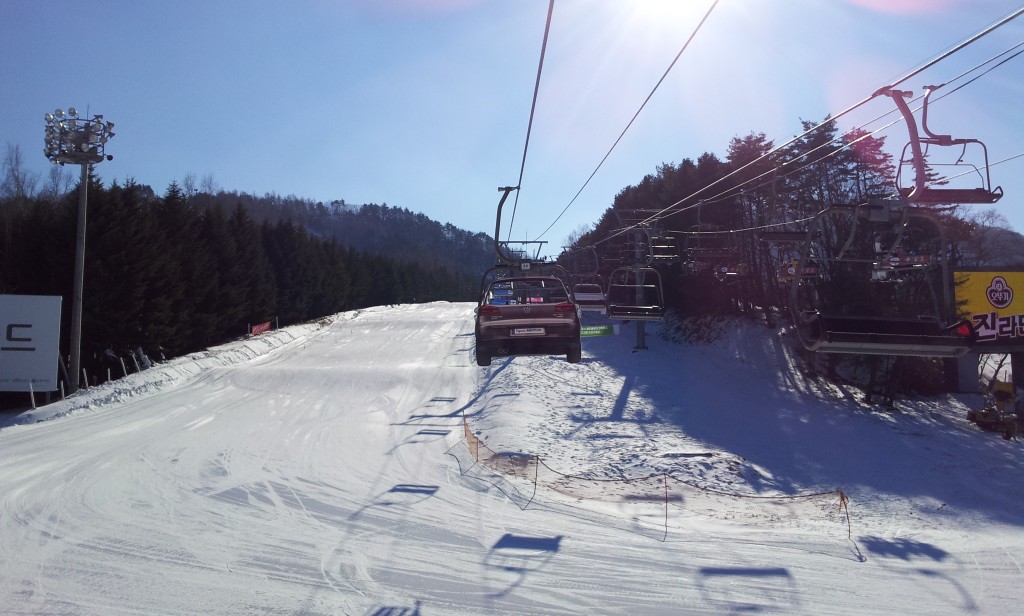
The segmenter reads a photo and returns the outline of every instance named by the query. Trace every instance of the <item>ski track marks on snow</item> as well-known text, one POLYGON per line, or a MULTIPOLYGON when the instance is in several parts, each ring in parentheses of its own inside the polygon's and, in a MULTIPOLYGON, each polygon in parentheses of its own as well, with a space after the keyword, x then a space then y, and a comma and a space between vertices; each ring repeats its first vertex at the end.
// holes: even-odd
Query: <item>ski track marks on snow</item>
POLYGON ((435 304, 373 308, 287 329, 175 360, 22 416, 0 434, 0 611, 12 614, 457 614, 718 614, 1011 613, 1019 604, 1024 558, 1021 446, 975 430, 962 416, 977 397, 953 396, 903 402, 898 413, 881 413, 855 405, 839 388, 804 377, 785 343, 785 334, 736 322, 716 345, 690 346, 664 341, 649 325, 648 350, 632 353, 632 325, 616 336, 586 339, 582 364, 548 356, 501 358, 484 370, 473 363, 472 304, 435 304), (783 524, 734 501, 695 511, 674 503, 666 528, 662 504, 621 494, 583 498, 496 472, 472 460, 463 437, 464 420, 488 448, 536 457, 563 473, 584 477, 626 479, 666 473, 709 489, 758 495, 791 495, 840 487, 849 493, 852 536, 835 504, 803 509, 783 524))

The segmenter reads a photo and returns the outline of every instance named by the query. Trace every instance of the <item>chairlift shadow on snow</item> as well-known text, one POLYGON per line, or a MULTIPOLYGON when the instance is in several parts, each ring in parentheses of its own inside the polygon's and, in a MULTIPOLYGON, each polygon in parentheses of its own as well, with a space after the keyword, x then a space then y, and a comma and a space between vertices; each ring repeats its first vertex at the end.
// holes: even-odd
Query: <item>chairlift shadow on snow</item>
MULTIPOLYGON (((484 383, 464 405, 449 412, 435 413, 412 413, 406 421, 396 423, 391 425, 432 425, 444 427, 449 424, 425 424, 426 421, 458 418, 460 422, 464 416, 469 417, 477 416, 483 412, 484 407, 478 404, 482 395, 488 391, 489 384, 499 375, 508 368, 508 360, 487 370, 487 376, 484 383), (475 407, 479 408, 467 414, 466 412, 475 407)), ((451 397, 435 397, 423 406, 427 407, 455 402, 457 398, 451 397)))
POLYGON ((433 497, 441 487, 434 485, 402 484, 397 484, 388 490, 375 496, 372 501, 347 516, 350 521, 359 519, 367 511, 374 508, 407 508, 433 497))
POLYGON ((562 536, 528 536, 505 533, 491 548, 485 556, 483 564, 491 587, 502 587, 490 594, 496 597, 505 596, 523 583, 528 575, 545 567, 559 550, 562 536))
POLYGON ((882 557, 896 558, 906 561, 924 559, 939 562, 946 560, 950 554, 944 550, 931 544, 905 538, 899 538, 887 539, 875 536, 869 536, 858 539, 867 551, 882 557))
MULTIPOLYGON (((594 424, 601 423, 625 423, 636 424, 646 435, 645 424, 660 423, 658 416, 643 409, 638 409, 629 413, 629 399, 635 388, 638 379, 638 375, 629 375, 624 378, 622 385, 608 416, 599 416, 584 410, 572 413, 568 416, 570 421, 578 425, 567 433, 566 436, 572 436, 594 424)), ((602 433, 604 434, 593 435, 589 438, 637 438, 631 435, 624 435, 612 433, 602 433)), ((582 396, 593 395, 585 392, 574 392, 573 396, 582 396)))
POLYGON ((380 606, 372 609, 372 611, 368 612, 368 616, 421 616, 420 608, 421 604, 420 600, 416 600, 413 607, 389 606, 380 606))
POLYGON ((447 435, 451 433, 451 429, 443 429, 425 428, 417 431, 399 442, 387 451, 385 455, 391 455, 401 447, 407 445, 426 443, 444 439, 447 435))
POLYGON ((796 591, 796 583, 788 569, 781 567, 704 567, 699 570, 698 584, 702 596, 709 606, 721 613, 741 613, 754 612, 791 613, 798 611, 799 597, 796 591))

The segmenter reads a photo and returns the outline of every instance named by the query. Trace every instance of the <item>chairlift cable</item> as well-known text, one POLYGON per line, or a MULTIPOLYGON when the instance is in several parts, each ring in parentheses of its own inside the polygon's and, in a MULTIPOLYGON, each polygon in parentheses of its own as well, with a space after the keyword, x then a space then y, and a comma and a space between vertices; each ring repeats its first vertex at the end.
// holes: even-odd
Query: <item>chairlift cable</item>
MULTIPOLYGON (((785 173, 781 177, 786 177, 801 171, 810 165, 836 155, 850 147, 859 140, 872 136, 887 129, 901 121, 897 119, 859 137, 855 140, 844 144, 820 159, 804 164, 785 173)), ((804 153, 808 155, 835 144, 838 140, 897 112, 891 110, 879 116, 843 133, 830 141, 804 153)), ((734 191, 746 188, 749 184, 773 172, 766 172, 747 180, 743 183, 702 200, 705 204, 725 201, 734 191)), ((1015 49, 1024 46, 1024 42, 1021 42, 978 64, 943 84, 948 85, 957 81, 1015 49)), ((981 78, 996 68, 1024 53, 1024 49, 1006 58, 970 80, 936 98, 934 103, 981 78)), ((691 195, 658 212, 654 216, 638 224, 659 220, 668 210, 700 193, 700 190, 691 195)), ((775 148, 732 173, 736 173, 776 152, 780 148, 775 148)), ((697 206, 696 204, 671 211, 672 214, 683 212, 697 206)), ((826 123, 836 120, 834 116, 807 132, 812 132, 826 123)), ((805 133, 780 147, 791 144, 795 140, 809 133, 805 133)), ((989 167, 1005 162, 1011 159, 1006 159, 997 163, 991 163, 989 167)), ((913 100, 921 100, 924 95, 920 95, 913 100)), ((757 188, 767 184, 761 183, 752 188, 757 188)), ((921 110, 918 106, 914 111, 921 110)), ((714 184, 707 185, 703 190, 714 184)), ((728 175, 719 180, 726 179, 728 175)), ((622 232, 629 231, 625 228, 622 232)))
POLYGON ((553 227, 573 204, 600 169, 620 142, 660 86, 688 47, 709 17, 720 0, 714 0, 710 7, 663 74, 612 145, 579 190, 548 227, 537 238, 543 238, 548 231, 553 227))
MULTIPOLYGON (((665 208, 644 220, 637 223, 637 225, 646 224, 659 218, 667 212, 715 185, 742 171, 803 138, 811 134, 829 122, 833 122, 873 100, 884 92, 910 79, 984 37, 1000 27, 1024 14, 1023 6, 1007 16, 919 67, 912 70, 887 86, 879 88, 869 96, 839 112, 833 116, 774 148, 757 158, 665 208)), ((676 213, 692 209, 695 205, 672 211, 676 213)))
MULTIPOLYGON (((990 168, 1000 164, 1008 162, 1014 160, 1018 158, 1024 157, 1024 152, 1016 155, 1010 156, 999 161, 989 163, 988 166, 990 168)), ((955 175, 947 176, 943 178, 946 181, 956 179, 973 173, 973 171, 965 171, 955 175)))
MULTIPOLYGON (((871 96, 853 105, 782 144, 773 148, 759 157, 702 188, 659 211, 646 219, 628 227, 614 231, 608 236, 592 243, 591 247, 595 247, 623 234, 637 226, 657 221, 668 213, 675 214, 692 209, 696 205, 691 205, 684 208, 673 209, 711 187, 767 158, 825 125, 853 111, 876 97, 878 93, 904 82, 943 60, 1024 13, 1024 6, 948 51, 908 73, 890 85, 879 89, 871 96)), ((980 63, 943 84, 947 86, 1023 45, 1021 42, 980 63)), ((725 200, 730 192, 742 188, 772 172, 767 172, 746 180, 743 184, 729 189, 703 200, 706 204, 725 200)), ((965 83, 935 99, 937 101, 968 85, 1024 52, 1018 51, 965 83)), ((851 134, 854 130, 861 129, 896 112, 891 110, 848 131, 835 139, 812 150, 809 154, 835 143, 836 139, 851 134)), ((790 224, 801 221, 789 221, 742 229, 742 231, 752 231, 790 224)), ((858 138, 862 139, 887 129, 900 122, 896 120, 858 138)), ((836 155, 856 142, 856 140, 831 152, 828 157, 836 155)), ((1020 154, 991 164, 992 167, 1024 155, 1020 154)), ((802 170, 806 164, 786 173, 783 177, 802 170)), ((558 217, 560 218, 572 203, 571 201, 558 217)), ((922 95, 913 100, 920 100, 922 95)), ((763 182, 755 187, 763 186, 763 182)), ((551 229, 550 225, 544 233, 551 229)))
POLYGON ((506 241, 510 241, 511 235, 511 230, 513 226, 518 203, 518 199, 523 178, 532 127, 538 98, 539 90, 547 44, 552 20, 553 10, 555 0, 550 0, 546 20, 540 55, 531 106, 519 177, 517 184, 516 196, 514 200, 512 213, 509 225, 509 234, 506 241))

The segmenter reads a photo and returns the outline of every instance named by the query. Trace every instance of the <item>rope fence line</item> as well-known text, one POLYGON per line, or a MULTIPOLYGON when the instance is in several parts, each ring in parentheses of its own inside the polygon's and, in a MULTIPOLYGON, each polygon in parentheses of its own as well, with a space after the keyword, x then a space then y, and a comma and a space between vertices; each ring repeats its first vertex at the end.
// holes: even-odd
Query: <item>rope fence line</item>
POLYGON ((468 467, 460 469, 464 476, 477 463, 498 475, 517 481, 494 485, 523 510, 529 507, 536 498, 538 484, 575 499, 608 503, 634 518, 641 525, 649 527, 660 526, 663 531, 661 541, 667 539, 671 518, 706 518, 730 520, 743 520, 771 524, 793 524, 808 518, 842 519, 844 513, 848 532, 848 539, 852 539, 852 524, 849 512, 849 499, 842 489, 794 495, 761 495, 730 492, 708 488, 663 472, 635 478, 597 478, 563 473, 549 466, 538 454, 496 452, 471 431, 467 418, 463 417, 464 439, 470 460, 468 467))

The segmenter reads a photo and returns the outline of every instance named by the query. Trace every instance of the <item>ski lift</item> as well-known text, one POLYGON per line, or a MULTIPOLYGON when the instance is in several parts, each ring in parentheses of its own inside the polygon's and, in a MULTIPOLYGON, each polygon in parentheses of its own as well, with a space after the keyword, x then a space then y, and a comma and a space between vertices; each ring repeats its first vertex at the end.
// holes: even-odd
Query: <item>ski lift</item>
POLYGON ((721 282, 725 282, 738 279, 745 278, 749 275, 749 264, 740 262, 742 263, 724 263, 716 265, 713 272, 714 277, 721 282))
POLYGON ((918 205, 959 204, 994 204, 1004 195, 1001 187, 991 188, 987 147, 980 140, 959 138, 931 133, 927 125, 929 95, 940 86, 926 86, 922 106, 921 130, 926 135, 922 137, 905 99, 912 96, 912 92, 888 89, 882 92, 892 98, 907 124, 910 139, 903 149, 896 176, 897 190, 907 203, 918 205), (902 172, 905 167, 912 167, 914 174, 914 183, 902 181, 902 172), (941 172, 937 179, 929 180, 929 173, 941 172), (940 160, 925 160, 931 154, 938 154, 940 160), (969 151, 975 162, 966 161, 969 151))
POLYGON ((651 237, 649 230, 643 227, 635 227, 628 230, 628 239, 619 247, 619 262, 625 265, 644 267, 651 265, 653 261, 653 257, 651 237))
POLYGON ((913 251, 907 251, 901 245, 896 248, 879 252, 878 259, 873 266, 871 277, 872 281, 879 282, 899 282, 905 279, 905 275, 909 272, 929 267, 933 263, 931 254, 918 254, 913 251))
POLYGON ((557 263, 545 261, 533 261, 526 260, 513 263, 500 263, 487 270, 481 278, 480 293, 484 293, 492 281, 500 279, 511 279, 525 277, 535 277, 540 276, 558 278, 568 289, 571 285, 572 277, 566 269, 557 263))
POLYGON ((732 233, 714 225, 704 224, 694 225, 686 234, 685 241, 685 252, 688 257, 701 257, 714 258, 733 257, 738 251, 732 233))
POLYGON ((802 230, 777 230, 767 231, 761 231, 760 238, 762 241, 779 244, 802 244, 806 237, 806 231, 802 230))
POLYGON ((789 262, 782 265, 778 270, 776 276, 777 281, 782 282, 789 282, 794 280, 815 279, 820 275, 820 269, 817 264, 810 262, 806 262, 801 266, 798 259, 794 259, 789 262))
POLYGON ((747 275, 748 267, 740 261, 741 253, 736 244, 734 234, 713 225, 699 224, 691 228, 685 235, 685 243, 683 269, 684 275, 697 275, 710 272, 721 281, 729 277, 741 277, 747 275))
POLYGON ((873 248, 875 255, 871 276, 872 282, 889 283, 898 283, 906 281, 911 274, 933 266, 936 262, 936 254, 944 249, 936 243, 934 230, 929 234, 927 226, 935 224, 925 219, 926 227, 921 227, 915 219, 909 218, 912 208, 904 208, 902 219, 891 229, 878 233, 873 240, 873 248))
POLYGON ((600 270, 600 260, 595 247, 593 245, 580 249, 568 249, 557 259, 576 279, 590 277, 597 277, 600 270))
POLYGON ((649 267, 621 267, 610 273, 607 294, 607 314, 610 319, 645 321, 658 321, 664 318, 664 303, 661 277, 657 270, 649 267))
POLYGON ((679 260, 680 254, 677 238, 668 234, 650 235, 650 251, 653 262, 666 263, 671 263, 679 260))
POLYGON ((776 269, 776 280, 782 283, 814 279, 820 275, 820 269, 816 262, 806 257, 804 263, 800 264, 799 259, 783 258, 784 253, 787 257, 792 254, 794 247, 803 246, 807 239, 807 230, 779 229, 772 230, 762 230, 759 240, 772 244, 772 249, 776 257, 782 260, 782 264, 776 269))
POLYGON ((960 357, 969 350, 973 340, 973 332, 969 325, 954 320, 944 226, 934 215, 921 208, 893 207, 891 201, 858 207, 835 206, 819 213, 808 232, 800 257, 793 266, 798 273, 811 263, 808 254, 818 255, 820 269, 815 285, 791 285, 790 309, 803 347, 811 351, 873 355, 942 357, 960 357), (928 222, 932 229, 931 245, 935 249, 926 256, 916 255, 905 263, 902 257, 888 263, 894 272, 899 266, 905 274, 903 285, 872 285, 880 261, 876 253, 879 233, 895 233, 897 239, 889 247, 901 245, 901 230, 911 222, 928 222), (837 246, 845 228, 850 229, 841 249, 828 258, 824 238, 829 238, 837 246), (843 301, 832 301, 839 292, 843 301))
POLYGON ((582 312, 597 312, 601 314, 607 314, 607 296, 602 286, 597 282, 578 282, 572 286, 572 292, 575 304, 579 307, 582 312))

